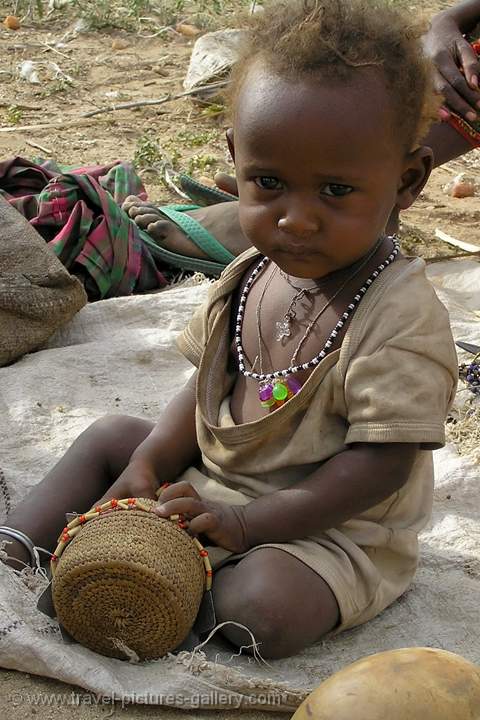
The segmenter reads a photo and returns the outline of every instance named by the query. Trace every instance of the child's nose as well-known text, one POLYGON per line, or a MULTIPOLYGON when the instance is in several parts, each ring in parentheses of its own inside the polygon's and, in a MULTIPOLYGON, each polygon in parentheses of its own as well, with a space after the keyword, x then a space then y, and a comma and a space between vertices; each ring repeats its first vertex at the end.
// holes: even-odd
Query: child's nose
POLYGON ((278 228, 286 233, 300 237, 307 237, 319 231, 319 222, 312 208, 312 203, 301 199, 297 199, 289 204, 284 210, 283 214, 278 221, 278 228))

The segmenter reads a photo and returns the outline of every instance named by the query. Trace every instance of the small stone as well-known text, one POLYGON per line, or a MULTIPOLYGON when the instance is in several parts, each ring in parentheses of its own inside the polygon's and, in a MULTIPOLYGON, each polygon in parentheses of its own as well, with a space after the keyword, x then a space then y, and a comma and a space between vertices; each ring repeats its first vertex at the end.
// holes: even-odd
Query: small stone
POLYGON ((471 197, 475 195, 475 187, 472 183, 468 182, 459 182, 452 187, 451 193, 452 197, 458 198, 462 198, 471 197))
POLYGON ((127 49, 129 47, 129 43, 119 38, 114 38, 111 44, 112 51, 113 50, 119 51, 127 49))
POLYGON ((444 192, 453 197, 459 199, 474 196, 477 188, 477 182, 475 178, 464 173, 460 173, 454 177, 451 181, 444 186, 444 192))
POLYGON ((176 32, 187 37, 191 38, 195 37, 200 34, 201 30, 195 26, 185 23, 178 23, 175 28, 176 32))
POLYGON ((158 75, 162 77, 167 77, 169 76, 169 72, 163 66, 157 65, 152 68, 152 71, 158 75))
POLYGON ((15 16, 11 15, 7 15, 4 20, 3 23, 4 25, 7 29, 15 31, 20 29, 21 25, 20 20, 15 16))

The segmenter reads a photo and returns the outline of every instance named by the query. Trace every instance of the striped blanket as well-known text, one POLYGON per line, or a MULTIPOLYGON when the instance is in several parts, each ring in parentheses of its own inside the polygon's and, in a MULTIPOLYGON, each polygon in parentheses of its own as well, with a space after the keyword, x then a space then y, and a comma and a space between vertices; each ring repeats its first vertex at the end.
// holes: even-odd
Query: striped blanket
POLYGON ((50 161, 31 162, 19 156, 0 162, 0 192, 36 229, 71 273, 77 275, 83 283, 90 300, 95 300, 154 290, 165 286, 167 281, 157 267, 145 240, 145 235, 120 207, 126 196, 134 194, 146 200, 145 188, 131 164, 119 161, 105 166, 66 167, 50 161))

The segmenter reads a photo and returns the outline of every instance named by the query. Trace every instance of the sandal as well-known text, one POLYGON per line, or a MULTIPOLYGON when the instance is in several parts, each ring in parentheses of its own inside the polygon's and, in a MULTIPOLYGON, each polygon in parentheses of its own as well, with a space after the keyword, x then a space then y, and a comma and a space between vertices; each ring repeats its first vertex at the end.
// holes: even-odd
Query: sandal
POLYGON ((217 188, 205 185, 182 172, 177 178, 181 188, 192 201, 202 206, 207 206, 224 202, 230 202, 238 200, 238 197, 225 192, 217 188))
POLYGON ((238 197, 223 191, 217 188, 206 185, 186 174, 175 171, 170 165, 164 165, 164 180, 168 186, 185 199, 190 200, 202 207, 225 202, 230 202, 238 200, 238 197))
POLYGON ((155 259, 160 260, 169 265, 180 269, 204 273, 208 275, 219 276, 226 266, 235 259, 234 255, 229 251, 209 232, 196 220, 185 213, 192 210, 199 209, 199 205, 167 205, 156 208, 159 212, 178 226, 182 231, 193 243, 207 254, 212 259, 206 260, 199 258, 194 258, 167 250, 158 245, 146 231, 141 230, 140 235, 155 259))

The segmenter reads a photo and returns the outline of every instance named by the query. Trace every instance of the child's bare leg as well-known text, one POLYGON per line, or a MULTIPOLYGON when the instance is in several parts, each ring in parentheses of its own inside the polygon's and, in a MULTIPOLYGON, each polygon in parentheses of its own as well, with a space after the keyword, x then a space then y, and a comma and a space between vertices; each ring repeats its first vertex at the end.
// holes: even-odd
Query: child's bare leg
MULTIPOLYGON (((109 489, 128 464, 133 451, 148 435, 154 427, 153 422, 129 416, 108 416, 95 422, 80 435, 61 459, 46 476, 13 511, 6 520, 6 525, 25 533, 36 545, 52 551, 65 522, 65 513, 74 511, 85 512, 97 502, 109 489)), ((20 542, 14 541, 6 548, 9 556, 25 562, 29 560, 28 552, 20 542)), ((12 540, 0 533, 0 540, 12 540)))
MULTIPOLYGON (((261 655, 266 658, 278 658, 290 656, 313 644, 338 624, 340 615, 336 599, 326 582, 310 568, 290 554, 276 548, 261 548, 248 555, 235 565, 227 565, 215 574, 213 590, 217 619, 219 623, 231 620, 242 624, 250 629, 258 642, 261 655)), ((228 624, 222 631, 225 637, 238 647, 251 645, 252 641, 247 632, 228 624)))

